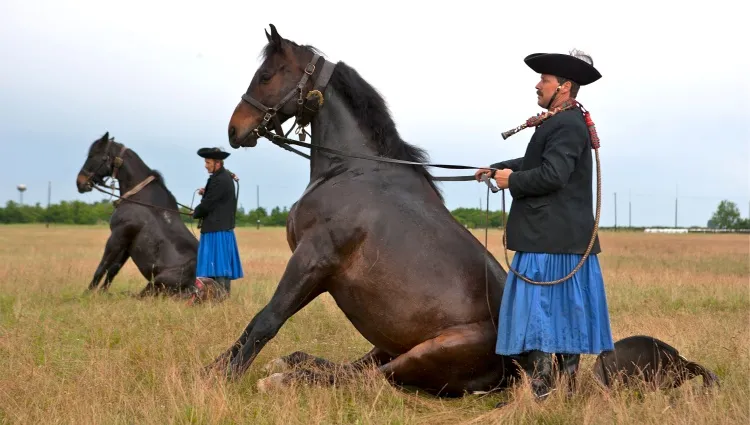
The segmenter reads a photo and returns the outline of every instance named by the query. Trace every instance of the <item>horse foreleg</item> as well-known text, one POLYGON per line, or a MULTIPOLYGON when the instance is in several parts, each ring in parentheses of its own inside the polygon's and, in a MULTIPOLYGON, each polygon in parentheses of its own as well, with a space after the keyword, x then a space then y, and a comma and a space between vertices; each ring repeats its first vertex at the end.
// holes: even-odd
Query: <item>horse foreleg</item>
POLYGON ((272 339, 286 320, 324 291, 321 284, 337 261, 333 254, 332 245, 324 240, 317 240, 309 242, 304 242, 298 246, 291 258, 273 296, 267 305, 253 317, 237 341, 211 364, 208 368, 223 367, 227 361, 230 367, 228 371, 229 377, 236 378, 242 375, 268 341, 272 339))
POLYGON ((130 256, 128 250, 122 250, 117 258, 115 258, 111 265, 107 269, 107 273, 101 288, 104 291, 108 290, 111 283, 115 277, 119 272, 124 264, 130 256))
MULTIPOLYGON (((92 291, 98 287, 101 280, 105 273, 113 267, 122 256, 124 252, 127 256, 126 248, 128 243, 125 238, 122 232, 117 231, 112 232, 106 243, 104 252, 90 284, 88 286, 88 291, 92 291)), ((102 289, 107 289, 111 281, 108 275, 109 282, 106 282, 102 289)))

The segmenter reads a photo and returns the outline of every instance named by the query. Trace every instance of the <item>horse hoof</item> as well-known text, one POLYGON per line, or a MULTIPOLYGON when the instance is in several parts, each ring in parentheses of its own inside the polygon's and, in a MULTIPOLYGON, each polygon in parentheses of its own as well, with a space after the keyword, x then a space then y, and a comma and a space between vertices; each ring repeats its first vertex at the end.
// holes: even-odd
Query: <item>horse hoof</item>
POLYGON ((282 373, 275 373, 270 376, 266 378, 258 380, 257 385, 258 390, 262 393, 266 393, 271 391, 275 389, 278 389, 284 386, 283 382, 284 374, 282 373))
POLYGON ((289 367, 285 361, 280 358, 272 360, 265 365, 262 370, 265 375, 270 375, 274 373, 288 371, 289 367))

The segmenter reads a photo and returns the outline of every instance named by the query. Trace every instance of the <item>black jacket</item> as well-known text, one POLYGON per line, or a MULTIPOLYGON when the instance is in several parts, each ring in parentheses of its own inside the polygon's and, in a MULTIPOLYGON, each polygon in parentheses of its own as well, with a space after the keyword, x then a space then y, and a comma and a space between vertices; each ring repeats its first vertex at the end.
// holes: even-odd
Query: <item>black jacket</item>
POLYGON ((233 229, 235 225, 236 200, 234 184, 230 173, 223 166, 209 177, 205 187, 205 191, 201 201, 194 211, 193 217, 202 219, 201 233, 213 232, 233 229))
MULTIPOLYGON (((572 109, 558 113, 537 127, 527 147, 524 157, 493 164, 493 168, 513 170, 509 180, 509 189, 513 199, 507 223, 507 248, 514 251, 545 253, 570 253, 583 254, 589 244, 594 226, 593 159, 590 136, 580 109, 572 109)), ((591 256, 601 251, 598 235, 591 251, 591 256)))

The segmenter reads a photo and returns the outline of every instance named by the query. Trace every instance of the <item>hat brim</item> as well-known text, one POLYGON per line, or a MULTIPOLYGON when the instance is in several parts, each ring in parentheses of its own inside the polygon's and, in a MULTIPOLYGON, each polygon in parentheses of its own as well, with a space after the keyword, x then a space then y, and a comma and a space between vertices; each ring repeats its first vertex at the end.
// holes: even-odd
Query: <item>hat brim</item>
POLYGON ((566 54, 548 53, 534 53, 526 57, 524 61, 531 69, 540 74, 547 74, 565 78, 575 82, 582 86, 590 84, 596 81, 602 77, 598 70, 588 63, 571 55, 566 54))
POLYGON ((215 148, 203 148, 198 150, 197 154, 201 157, 208 159, 223 160, 230 156, 230 153, 218 150, 215 148))

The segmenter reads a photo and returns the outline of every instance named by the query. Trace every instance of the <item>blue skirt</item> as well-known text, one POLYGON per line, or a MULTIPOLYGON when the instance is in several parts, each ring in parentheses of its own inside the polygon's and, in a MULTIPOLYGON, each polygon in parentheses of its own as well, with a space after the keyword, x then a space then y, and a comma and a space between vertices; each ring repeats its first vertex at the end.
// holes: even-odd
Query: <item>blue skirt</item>
MULTIPOLYGON (((597 256, 591 254, 576 274, 566 281, 553 285, 528 284, 509 270, 499 314, 498 335, 495 353, 502 355, 514 355, 533 350, 538 350, 549 353, 574 354, 596 354, 614 349, 603 279, 597 256)), ((565 277, 578 263, 583 255, 575 254, 553 254, 517 252, 512 261, 512 267, 522 275, 534 281, 551 281, 565 277)))
POLYGON ((225 277, 231 280, 241 278, 244 276, 235 236, 233 230, 202 233, 200 238, 197 256, 197 260, 196 277, 225 277))

